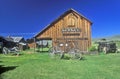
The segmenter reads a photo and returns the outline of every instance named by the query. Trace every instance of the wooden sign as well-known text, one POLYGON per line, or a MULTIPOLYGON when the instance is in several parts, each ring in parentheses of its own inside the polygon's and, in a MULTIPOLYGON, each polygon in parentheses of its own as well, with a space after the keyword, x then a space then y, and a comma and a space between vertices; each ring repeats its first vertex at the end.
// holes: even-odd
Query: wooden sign
POLYGON ((63 28, 62 31, 63 33, 68 32, 81 32, 81 29, 79 28, 63 28))

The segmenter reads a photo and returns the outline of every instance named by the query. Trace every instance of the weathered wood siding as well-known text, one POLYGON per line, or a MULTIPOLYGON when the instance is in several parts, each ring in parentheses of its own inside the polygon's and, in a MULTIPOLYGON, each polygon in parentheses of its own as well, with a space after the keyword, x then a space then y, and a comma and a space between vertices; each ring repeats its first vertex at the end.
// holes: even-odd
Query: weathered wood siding
POLYGON ((81 16, 74 12, 73 12, 71 13, 70 13, 60 19, 55 23, 53 24, 43 32, 36 37, 39 38, 52 38, 53 44, 54 45, 55 45, 55 41, 57 41, 57 38, 63 38, 62 29, 65 28, 69 27, 80 28, 81 30, 80 35, 76 37, 74 36, 70 36, 70 38, 80 38, 82 39, 78 40, 79 47, 81 50, 82 51, 87 51, 88 47, 92 46, 91 45, 91 22, 89 21, 85 18, 81 16), (87 40, 84 40, 84 38, 87 38, 87 40))

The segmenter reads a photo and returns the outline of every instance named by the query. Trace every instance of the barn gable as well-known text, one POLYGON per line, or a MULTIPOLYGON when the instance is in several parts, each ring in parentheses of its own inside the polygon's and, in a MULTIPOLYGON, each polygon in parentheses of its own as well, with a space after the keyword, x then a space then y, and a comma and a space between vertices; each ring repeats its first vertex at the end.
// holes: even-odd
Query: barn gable
MULTIPOLYGON (((48 25, 41 31, 34 36, 36 38, 40 35, 42 34, 48 29, 59 21, 65 17, 65 16, 70 15, 70 17, 67 17, 71 20, 73 20, 72 22, 74 23, 73 21, 76 21, 75 19, 79 17, 82 18, 83 18, 89 22, 90 22, 91 25, 93 23, 87 18, 73 9, 69 9, 69 10, 65 12, 55 20, 50 24, 48 25), (72 18, 71 16, 72 14, 72 18)), ((70 20, 69 23, 71 23, 70 20)), ((76 22, 76 23, 77 23, 78 22, 76 22)))

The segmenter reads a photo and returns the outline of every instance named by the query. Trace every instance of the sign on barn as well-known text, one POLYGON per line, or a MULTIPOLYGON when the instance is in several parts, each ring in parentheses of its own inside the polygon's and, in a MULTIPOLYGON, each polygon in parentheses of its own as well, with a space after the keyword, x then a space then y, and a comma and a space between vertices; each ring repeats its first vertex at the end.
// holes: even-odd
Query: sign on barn
POLYGON ((63 27, 62 32, 80 32, 80 28, 64 28, 63 27))

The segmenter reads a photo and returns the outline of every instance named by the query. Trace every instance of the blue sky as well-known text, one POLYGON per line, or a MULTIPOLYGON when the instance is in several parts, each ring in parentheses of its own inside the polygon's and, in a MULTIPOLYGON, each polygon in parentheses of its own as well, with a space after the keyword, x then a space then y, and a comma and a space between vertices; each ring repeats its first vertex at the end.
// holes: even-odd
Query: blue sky
POLYGON ((53 21, 63 13, 67 10, 71 8, 75 9, 77 11, 85 16, 93 22, 92 29, 92 37, 95 38, 107 36, 117 35, 120 34, 120 0, 0 0, 0 35, 4 36, 8 35, 19 36, 24 36, 25 38, 29 38, 33 36, 35 35, 33 34, 40 32, 45 26, 49 24, 53 21))

